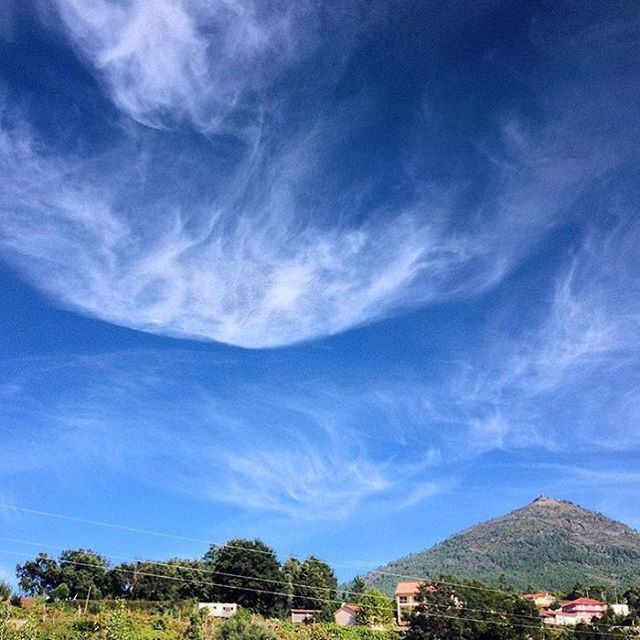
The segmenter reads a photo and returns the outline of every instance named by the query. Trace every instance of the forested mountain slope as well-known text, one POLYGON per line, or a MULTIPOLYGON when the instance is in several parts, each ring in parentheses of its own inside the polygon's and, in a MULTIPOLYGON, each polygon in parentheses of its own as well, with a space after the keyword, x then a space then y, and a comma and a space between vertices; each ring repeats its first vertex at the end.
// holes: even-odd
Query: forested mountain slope
POLYGON ((506 581, 520 589, 541 588, 551 590, 565 590, 578 582, 589 585, 597 584, 622 586, 640 582, 640 534, 626 525, 563 500, 541 497, 531 503, 502 517, 479 524, 452 536, 430 549, 401 558, 367 574, 365 581, 390 593, 401 578, 380 573, 381 571, 417 577, 435 577, 444 574, 495 582, 504 574, 506 581))

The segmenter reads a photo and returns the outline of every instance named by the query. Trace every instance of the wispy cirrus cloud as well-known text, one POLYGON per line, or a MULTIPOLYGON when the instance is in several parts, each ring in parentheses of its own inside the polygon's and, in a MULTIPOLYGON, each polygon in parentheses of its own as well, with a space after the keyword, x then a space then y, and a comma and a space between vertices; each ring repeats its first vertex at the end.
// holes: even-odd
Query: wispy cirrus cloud
MULTIPOLYGON (((637 382, 640 376, 639 357, 640 308, 638 298, 636 246, 640 237, 640 225, 624 208, 610 211, 610 224, 592 226, 585 234, 552 282, 540 312, 527 318, 514 334, 512 324, 507 332, 501 323, 493 326, 475 355, 454 369, 442 395, 444 407, 453 398, 456 410, 451 413, 460 421, 468 423, 471 442, 476 438, 489 447, 535 445, 558 451, 563 451, 569 441, 573 447, 613 449, 633 446, 638 430, 637 382), (572 437, 568 442, 564 426, 568 420, 572 425, 572 437)), ((501 319, 509 323, 513 317, 508 314, 501 319)), ((437 403, 441 416, 447 412, 437 403)))
POLYGON ((317 220, 296 204, 307 188, 313 188, 313 175, 338 132, 301 137, 296 153, 273 153, 228 190, 204 203, 172 203, 157 194, 131 186, 131 176, 120 169, 128 148, 94 160, 57 157, 30 136, 26 123, 14 124, 2 132, 2 165, 6 178, 0 186, 3 221, 0 245, 5 256, 24 270, 32 282, 69 308, 121 325, 161 334, 217 341, 247 347, 273 347, 330 335, 421 305, 473 295, 497 284, 559 219, 560 209, 580 194, 580 179, 593 174, 587 167, 556 183, 553 197, 533 205, 524 184, 535 179, 540 167, 531 162, 499 168, 496 180, 507 171, 512 177, 487 207, 496 207, 478 224, 460 225, 454 208, 420 195, 409 204, 356 223, 354 216, 357 191, 333 203, 339 222, 317 220), (144 200, 145 214, 136 218, 122 200, 122 189, 132 189, 131 198, 144 200), (524 223, 521 217, 521 207, 529 209, 524 223), (523 172, 515 182, 514 171, 523 172))
POLYGON ((123 3, 102 0, 89 4, 76 0, 59 0, 54 3, 62 27, 83 58, 96 70, 115 104, 128 115, 145 125, 163 129, 186 119, 204 132, 257 135, 269 108, 260 95, 286 65, 300 59, 313 34, 302 29, 305 17, 310 11, 308 3, 302 2, 292 6, 281 2, 274 8, 251 0, 233 0, 213 3, 199 0, 192 2, 159 0, 152 5, 140 0, 123 3))
POLYGON ((62 29, 124 117, 159 130, 152 134, 123 128, 108 153, 82 154, 53 146, 31 129, 28 110, 6 107, 0 154, 4 179, 0 182, 1 254, 60 305, 115 324, 164 335, 217 341, 252 348, 281 346, 328 336, 421 306, 478 295, 501 282, 549 231, 565 220, 569 208, 612 159, 583 152, 566 155, 564 145, 571 134, 553 111, 542 126, 528 124, 515 114, 497 118, 493 139, 476 144, 484 159, 484 195, 474 206, 465 205, 465 182, 421 173, 418 158, 430 155, 429 147, 407 145, 396 163, 405 188, 390 200, 370 201, 370 194, 380 188, 374 177, 336 172, 352 141, 377 129, 369 95, 358 95, 326 109, 313 102, 295 110, 311 87, 326 99, 334 89, 333 75, 322 66, 310 82, 304 72, 304 59, 319 38, 318 24, 336 26, 331 42, 348 59, 347 36, 355 21, 339 20, 306 3, 280 13, 251 2, 200 3, 157 2, 152 10, 143 2, 85 4, 74 0, 55 4, 62 29), (212 145, 198 164, 185 151, 153 145, 167 128, 183 135, 185 123, 206 136, 212 145), (232 160, 220 153, 220 137, 235 140, 232 160), (278 77, 293 72, 287 84, 278 77))
MULTIPOLYGON (((362 391, 339 390, 327 381, 316 380, 311 384, 290 383, 288 392, 282 392, 282 380, 263 378, 252 384, 233 379, 234 364, 187 352, 145 353, 126 352, 64 359, 42 359, 29 363, 5 363, 4 370, 19 366, 22 377, 21 389, 0 412, 2 423, 10 426, 0 458, 1 473, 16 477, 33 477, 43 473, 65 486, 82 480, 91 484, 132 475, 150 486, 191 499, 228 505, 242 513, 264 513, 295 521, 330 522, 346 520, 366 510, 385 509, 389 512, 422 502, 448 489, 452 481, 446 469, 438 469, 438 463, 416 450, 399 459, 396 454, 366 443, 358 417, 367 399, 362 391), (212 367, 219 371, 214 384, 193 383, 212 367), (60 380, 75 380, 72 389, 65 382, 51 389, 51 375, 60 380), (19 441, 29 443, 23 455, 15 456, 19 441), (37 407, 28 402, 33 395, 43 398, 37 407)), ((379 423, 391 439, 398 425, 379 423)))

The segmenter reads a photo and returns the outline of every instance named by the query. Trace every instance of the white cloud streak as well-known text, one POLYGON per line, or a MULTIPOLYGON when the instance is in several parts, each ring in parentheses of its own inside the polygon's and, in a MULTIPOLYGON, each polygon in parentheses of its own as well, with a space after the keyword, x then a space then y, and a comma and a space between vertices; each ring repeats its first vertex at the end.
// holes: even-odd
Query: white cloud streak
MULTIPOLYGON (((469 426, 469 443, 489 448, 536 446, 555 451, 565 451, 568 441, 572 448, 590 450, 596 445, 600 450, 635 448, 640 414, 637 390, 640 335, 640 310, 637 280, 638 261, 636 248, 640 237, 640 224, 625 211, 611 210, 612 225, 592 225, 553 283, 546 303, 538 313, 528 316, 514 335, 512 325, 506 332, 502 322, 493 327, 476 353, 454 371, 446 388, 437 392, 443 399, 439 409, 439 420, 450 406, 449 414, 469 426), (566 439, 566 423, 571 423, 571 440, 566 439)), ((513 319, 508 314, 501 319, 511 323, 513 319)), ((520 315, 520 307, 512 312, 520 315)))
MULTIPOLYGON (((268 169, 257 177, 268 187, 246 203, 245 183, 206 206, 176 208, 149 195, 144 218, 133 218, 119 199, 128 177, 117 170, 127 151, 91 162, 55 157, 37 145, 24 122, 0 133, 0 161, 5 178, 0 184, 1 235, 0 251, 25 271, 31 281, 64 306, 113 323, 154 333, 223 342, 246 347, 275 347, 329 335, 394 314, 403 309, 477 293, 496 284, 554 221, 559 207, 576 194, 576 179, 558 186, 555 201, 530 210, 525 225, 520 218, 521 188, 511 182, 481 226, 454 231, 450 225, 454 211, 437 209, 425 198, 375 221, 334 225, 316 222, 294 204, 316 168, 311 158, 325 153, 327 141, 306 135, 300 141, 299 153, 271 156, 268 169)), ((523 165, 523 181, 530 181, 538 169, 523 165)))
MULTIPOLYGON (((209 136, 223 134, 247 143, 230 177, 213 193, 176 202, 158 190, 164 178, 149 167, 139 139, 126 141, 106 155, 78 157, 48 149, 28 127, 28 114, 8 114, 0 138, 0 235, 0 253, 60 305, 119 325, 164 335, 217 341, 250 348, 275 347, 328 336, 423 305, 476 295, 499 283, 548 230, 562 220, 565 210, 603 166, 589 157, 563 157, 562 132, 550 127, 530 132, 513 117, 503 124, 497 147, 487 152, 494 188, 471 216, 457 212, 458 186, 432 188, 430 176, 412 176, 416 193, 407 193, 403 204, 377 211, 359 211, 359 202, 369 186, 355 180, 344 188, 330 178, 339 143, 349 139, 361 113, 336 106, 330 116, 319 111, 301 123, 271 124, 263 131, 264 111, 276 112, 281 103, 268 92, 283 71, 301 62, 314 43, 314 11, 306 3, 283 12, 261 10, 260 3, 233 1, 191 3, 163 0, 154 3, 59 0, 55 5, 64 32, 103 83, 121 113, 147 126, 165 129, 186 121, 209 136), (304 204, 310 193, 328 191, 318 207, 304 204), (428 194, 450 190, 445 199, 428 194)), ((190 184, 192 168, 175 157, 172 175, 176 185, 190 184)), ((210 157, 212 180, 219 177, 210 157)))
POLYGON ((219 0, 212 2, 204 0, 157 0, 151 5, 143 0, 116 2, 104 0, 88 3, 78 0, 55 0, 55 5, 65 31, 84 59, 92 65, 103 80, 115 104, 138 122, 156 128, 164 128, 186 119, 205 132, 218 133, 227 131, 237 135, 239 130, 254 136, 259 129, 265 106, 256 96, 267 85, 269 77, 290 61, 294 50, 300 56, 305 37, 298 27, 306 10, 306 2, 296 3, 296 8, 281 6, 278 11, 261 11, 261 3, 248 0, 219 0), (297 13, 297 32, 292 27, 293 15, 297 13))
POLYGON ((311 386, 300 385, 283 399, 279 382, 265 380, 259 386, 225 380, 232 365, 178 352, 160 354, 136 352, 18 364, 22 371, 22 390, 12 398, 11 405, 0 408, 0 420, 11 427, 5 437, 6 445, 0 453, 0 476, 35 477, 42 473, 63 485, 82 481, 92 485, 133 474, 137 480, 192 499, 228 504, 243 513, 270 513, 289 521, 332 522, 347 520, 364 510, 383 509, 389 512, 424 501, 446 489, 448 483, 421 463, 417 453, 400 460, 387 451, 374 451, 365 442, 356 419, 362 400, 345 389, 338 396, 332 386, 317 380, 311 386), (202 367, 219 369, 221 378, 215 390, 191 383, 202 367), (42 405, 33 406, 28 399, 51 385, 52 378, 75 380, 73 385, 53 389, 42 405), (12 434, 26 444, 19 447, 12 434))

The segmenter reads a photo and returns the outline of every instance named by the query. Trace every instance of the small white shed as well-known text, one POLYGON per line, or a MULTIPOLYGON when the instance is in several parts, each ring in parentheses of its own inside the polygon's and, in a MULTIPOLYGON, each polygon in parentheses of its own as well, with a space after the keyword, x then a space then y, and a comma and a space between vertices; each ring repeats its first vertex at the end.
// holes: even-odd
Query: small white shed
POLYGON ((229 603, 213 602, 211 603, 201 602, 197 604, 199 610, 205 610, 209 616, 217 618, 227 618, 231 617, 237 613, 237 603, 229 603))

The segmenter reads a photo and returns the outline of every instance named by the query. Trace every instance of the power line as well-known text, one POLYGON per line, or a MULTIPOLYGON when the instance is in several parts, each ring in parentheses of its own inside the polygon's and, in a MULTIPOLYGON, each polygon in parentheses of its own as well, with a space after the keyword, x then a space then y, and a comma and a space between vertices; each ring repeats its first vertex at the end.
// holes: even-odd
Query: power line
MULTIPOLYGON (((275 556, 274 552, 267 550, 263 550, 232 543, 216 543, 204 539, 185 536, 152 530, 111 523, 63 514, 17 506, 4 503, 0 503, 0 509, 11 510, 41 516, 65 520, 67 521, 113 529, 131 533, 136 533, 202 544, 212 547, 219 548, 229 547, 242 549, 248 552, 275 556)), ((315 562, 322 562, 311 558, 307 558, 308 561, 315 562)), ((302 559, 291 556, 293 558, 300 560, 302 559)), ((334 563, 333 566, 342 566, 334 563)))
MULTIPOLYGON (((48 517, 109 528, 134 533, 139 533, 173 539, 200 543, 221 549, 226 547, 239 549, 251 553, 275 556, 275 552, 255 548, 233 543, 214 543, 201 539, 147 529, 133 527, 63 514, 0 503, 0 509, 8 509, 48 517)), ((380 570, 374 570, 368 573, 375 575, 382 575, 419 582, 429 582, 429 583, 497 593, 505 593, 505 590, 494 586, 482 584, 470 584, 448 581, 425 576, 415 576, 380 570)), ((311 557, 306 559, 307 562, 316 562, 320 564, 327 564, 311 557)), ((295 585, 310 588, 316 588, 312 585, 295 585)), ((146 561, 161 566, 163 563, 152 561, 146 561)), ((344 589, 343 593, 358 593, 344 589)), ((302 558, 290 557, 303 562, 302 558)), ((55 545, 44 545, 52 548, 56 548, 55 545)), ((25 542, 32 545, 37 543, 25 542)), ((332 566, 341 566, 339 563, 332 566)), ((256 579, 267 581, 266 579, 256 579)))
MULTIPOLYGON (((182 569, 206 574, 228 576, 226 577, 246 578, 246 575, 232 573, 214 570, 201 567, 195 567, 169 562, 165 562, 150 560, 138 560, 138 562, 175 569, 182 569)), ((0 536, 0 540, 38 547, 46 547, 63 551, 67 548, 56 545, 38 542, 28 541, 20 539, 0 536)), ((314 589, 321 591, 331 591, 331 587, 325 587, 301 583, 292 583, 286 583, 295 587, 314 589)), ((282 584, 282 580, 258 577, 252 577, 250 579, 265 582, 282 584)), ((110 557, 128 561, 129 557, 110 554, 110 557)), ((343 591, 351 594, 358 593, 353 591, 343 591)), ((71 562, 65 560, 62 562, 71 562)))
MULTIPOLYGON (((142 561, 151 564, 173 568, 182 569, 211 574, 225 575, 229 577, 245 577, 237 574, 228 573, 202 568, 185 566, 174 563, 149 560, 142 561)), ((503 590, 486 585, 477 585, 452 582, 425 578, 418 581, 421 582, 429 582, 435 584, 480 590, 488 590, 498 593, 507 593, 503 590)), ((38 547, 46 547, 62 551, 67 549, 61 546, 47 543, 28 541, 22 539, 0 536, 0 540, 38 547)), ((322 590, 329 590, 325 587, 320 587, 313 585, 298 583, 288 583, 294 586, 322 590)), ((108 554, 113 558, 128 561, 129 557, 112 554, 108 554)), ((264 578, 256 578, 256 580, 268 582, 279 583, 279 580, 264 578)), ((360 593, 352 590, 341 590, 345 594, 358 594, 360 593)), ((248 552, 255 550, 248 547, 239 547, 248 552)))
MULTIPOLYGON (((207 581, 202 581, 174 576, 170 576, 131 569, 120 569, 121 571, 135 575, 195 584, 221 587, 238 591, 245 591, 289 597, 293 594, 285 592, 254 588, 256 587, 237 586, 207 581)), ((523 624, 517 625, 512 622, 499 621, 494 619, 484 620, 458 616, 450 616, 439 613, 432 613, 427 611, 420 614, 430 617, 449 619, 486 624, 495 624, 505 626, 540 629, 542 625, 531 625, 523 624)), ((493 610, 468 608, 460 606, 454 607, 459 610, 488 614, 492 616, 498 615, 512 618, 533 619, 540 621, 538 618, 521 614, 499 613, 493 610)), ((106 572, 107 568, 100 564, 78 561, 66 560, 70 564, 101 569, 106 572)), ((592 630, 585 631, 573 629, 574 633, 584 633, 620 637, 617 633, 592 630)), ((22 556, 28 556, 29 554, 4 549, 0 549, 0 553, 4 553, 22 556)), ((321 599, 327 603, 343 604, 341 600, 332 599, 321 599)), ((314 601, 318 598, 312 596, 296 595, 301 598, 314 601)), ((376 608, 376 605, 358 604, 363 608, 376 608)), ((450 609, 450 605, 426 604, 427 606, 446 607, 450 609)), ((234 576, 250 579, 254 577, 238 574, 234 576)), ((388 600, 390 604, 394 602, 390 597, 388 600)))
MULTIPOLYGON (((183 565, 175 563, 147 560, 139 562, 175 569, 180 569, 213 575, 219 575, 228 577, 243 578, 247 578, 246 575, 239 574, 183 565)), ((58 550, 64 550, 64 547, 56 545, 39 542, 28 541, 21 539, 0 536, 0 540, 38 547, 47 547, 58 550)), ((302 583, 287 583, 292 586, 321 591, 330 591, 330 588, 302 583)), ((252 576, 251 579, 263 582, 282 584, 282 581, 274 579, 257 577, 252 576)), ((525 617, 529 619, 538 620, 538 616, 528 616, 521 614, 512 614, 518 617, 525 617)), ((359 592, 344 589, 343 593, 353 595, 359 595, 359 592)), ((449 586, 456 586, 465 587, 468 585, 452 583, 443 583, 449 586)), ((128 560, 126 556, 111 555, 111 557, 123 560, 128 560)), ((387 597, 391 604, 395 602, 393 598, 387 597)), ((445 607, 449 605, 434 605, 430 606, 445 607)), ((471 611, 483 611, 481 610, 464 608, 471 611)), ((508 592, 500 591, 503 594, 508 595, 508 592)), ((66 560, 62 562, 71 562, 66 560)))
MULTIPOLYGON (((138 533, 173 539, 199 543, 217 548, 238 548, 250 553, 275 555, 272 551, 263 550, 232 543, 212 543, 203 539, 196 538, 163 532, 117 524, 63 514, 0 503, 0 509, 13 510, 30 514, 97 526, 133 533, 138 533)), ((502 589, 488 585, 465 584, 440 580, 426 576, 414 576, 373 569, 372 574, 382 575, 420 582, 425 582, 502 593, 502 589)), ((322 561, 307 557, 308 562, 316 562, 324 564, 322 561)), ((344 566, 337 563, 331 563, 335 567, 344 566)), ((292 559, 302 560, 291 555, 292 559)))
MULTIPOLYGON (((171 576, 132 569, 126 569, 118 568, 125 573, 129 573, 133 575, 142 576, 194 584, 220 587, 240 591, 247 591, 289 597, 293 595, 287 592, 264 589, 253 587, 232 585, 208 581, 199 581, 194 579, 184 578, 177 576, 171 576)), ((100 569, 106 572, 108 568, 101 564, 83 562, 79 561, 67 560, 69 564, 100 569)), ((333 599, 317 598, 313 596, 295 595, 300 598, 314 601, 320 599, 329 603, 337 603, 342 604, 341 600, 333 599)), ((0 549, 0 553, 5 553, 24 557, 30 554, 4 549, 0 549)), ((233 574, 237 577, 253 580, 255 577, 239 574, 233 574)), ((369 606, 373 607, 373 605, 362 605, 369 606)))

